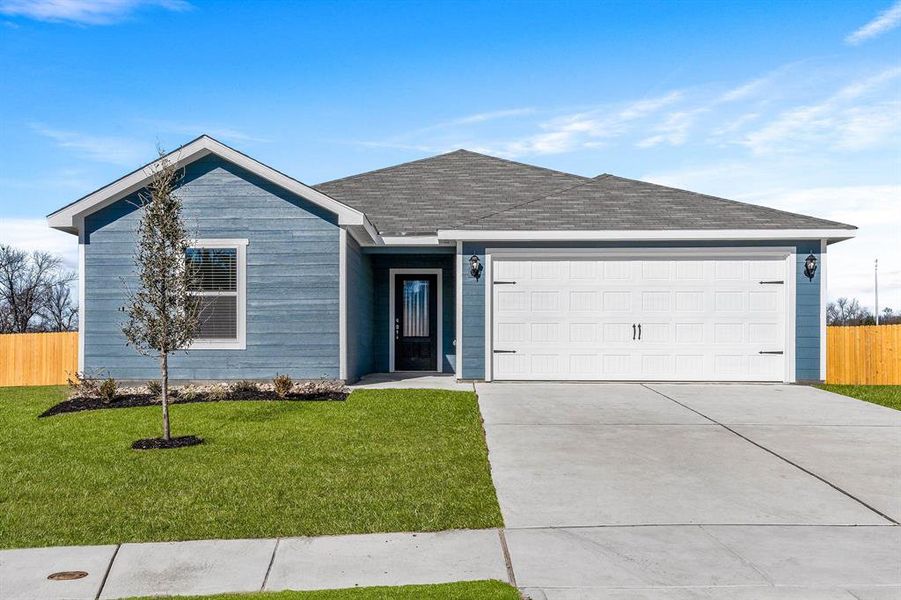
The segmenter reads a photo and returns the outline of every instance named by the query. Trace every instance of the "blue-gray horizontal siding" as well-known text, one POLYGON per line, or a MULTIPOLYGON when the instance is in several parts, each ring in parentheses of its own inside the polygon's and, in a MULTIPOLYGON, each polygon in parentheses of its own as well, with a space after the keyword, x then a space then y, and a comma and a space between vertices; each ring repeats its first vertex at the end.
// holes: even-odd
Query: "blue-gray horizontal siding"
POLYGON ((348 235, 347 246, 347 353, 347 381, 352 382, 373 371, 373 273, 370 257, 363 254, 360 245, 348 235))
POLYGON ((820 264, 824 264, 819 241, 806 241, 796 243, 796 267, 795 271, 796 285, 796 331, 795 349, 796 381, 821 381, 821 295, 822 275, 819 269, 811 281, 804 274, 805 261, 808 255, 813 254, 820 264))
MULTIPOLYGON (((170 377, 177 379, 268 379, 282 372, 296 378, 335 378, 339 376, 339 234, 336 217, 308 201, 212 155, 188 165, 178 191, 183 203, 184 216, 190 235, 200 238, 238 238, 250 240, 246 250, 246 350, 195 350, 175 353, 170 360, 170 377)), ((137 286, 133 256, 140 210, 136 193, 85 218, 85 368, 90 372, 104 372, 123 380, 143 380, 158 377, 157 359, 140 355, 127 345, 120 327, 126 315, 118 310, 126 303, 126 288, 137 286)))
POLYGON ((653 244, 638 242, 604 243, 580 242, 564 244, 556 243, 475 243, 467 242, 462 245, 463 257, 462 265, 463 297, 463 339, 462 378, 479 380, 485 378, 485 278, 475 279, 469 273, 468 259, 475 253, 484 265, 486 247, 497 248, 645 248, 795 246, 797 255, 795 320, 796 326, 795 357, 796 378, 799 382, 820 380, 820 309, 822 277, 819 270, 811 282, 803 275, 805 258, 812 253, 821 261, 819 241, 784 242, 771 240, 740 242, 710 241, 662 242, 653 244))
POLYGON ((442 324, 443 346, 440 353, 442 360, 442 370, 447 373, 454 372, 456 359, 455 342, 455 273, 453 248, 439 253, 421 253, 405 252, 389 254, 376 252, 368 255, 371 262, 374 286, 373 301, 373 334, 372 369, 376 372, 389 372, 390 332, 389 326, 390 268, 406 268, 441 269, 443 290, 442 299, 442 324))

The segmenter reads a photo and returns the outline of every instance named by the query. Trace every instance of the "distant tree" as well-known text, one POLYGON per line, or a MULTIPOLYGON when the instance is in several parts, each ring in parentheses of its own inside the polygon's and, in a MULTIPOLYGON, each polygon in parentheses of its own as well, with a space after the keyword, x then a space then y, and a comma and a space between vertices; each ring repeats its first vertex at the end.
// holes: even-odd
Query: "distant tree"
POLYGON ((53 315, 78 314, 68 286, 77 278, 75 274, 62 268, 62 258, 51 253, 38 251, 28 252, 0 243, 0 333, 23 333, 31 331, 59 331, 68 330, 74 326, 74 316, 70 319, 56 319, 53 315))
POLYGON ((69 282, 58 281, 48 288, 43 308, 40 313, 43 327, 46 331, 53 331, 57 332, 77 330, 78 318, 78 308, 72 299, 72 288, 69 282))
POLYGON ((128 292, 128 300, 125 308, 128 318, 122 329, 128 341, 140 354, 158 356, 161 379, 161 395, 163 440, 171 440, 168 402, 168 388, 169 384, 168 359, 170 354, 186 347, 192 342, 198 326, 198 299, 188 292, 193 276, 186 260, 189 238, 182 217, 182 204, 174 189, 182 175, 165 157, 160 149, 160 160, 155 166, 145 192, 141 193, 142 215, 137 228, 137 243, 134 256, 139 282, 138 289, 128 292))
POLYGON ((885 307, 882 311, 882 315, 880 317, 880 324, 901 324, 901 314, 896 314, 893 309, 889 307, 885 307))
POLYGON ((861 306, 859 300, 855 298, 849 300, 847 297, 840 297, 834 302, 828 303, 826 311, 827 325, 845 326, 862 325, 870 325, 875 324, 875 318, 868 308, 861 306))

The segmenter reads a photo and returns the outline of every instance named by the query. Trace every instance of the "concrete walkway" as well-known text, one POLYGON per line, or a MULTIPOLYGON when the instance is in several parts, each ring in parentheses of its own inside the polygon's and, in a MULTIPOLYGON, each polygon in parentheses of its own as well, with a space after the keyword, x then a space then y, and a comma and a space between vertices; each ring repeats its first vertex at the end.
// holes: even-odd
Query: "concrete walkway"
POLYGON ((30 549, 0 551, 0 597, 4 600, 95 600, 157 595, 197 595, 236 592, 331 589, 373 586, 424 584, 489 579, 508 580, 508 573, 499 530, 453 530, 434 533, 400 533, 247 540, 217 540, 30 549), (85 571, 88 575, 82 579, 67 581, 47 580, 48 575, 61 571, 85 571))
POLYGON ((492 472, 506 526, 506 537, 516 583, 532 600, 629 599, 803 599, 884 600, 901 598, 901 445, 901 412, 807 387, 778 385, 584 384, 476 384, 486 429, 492 472))

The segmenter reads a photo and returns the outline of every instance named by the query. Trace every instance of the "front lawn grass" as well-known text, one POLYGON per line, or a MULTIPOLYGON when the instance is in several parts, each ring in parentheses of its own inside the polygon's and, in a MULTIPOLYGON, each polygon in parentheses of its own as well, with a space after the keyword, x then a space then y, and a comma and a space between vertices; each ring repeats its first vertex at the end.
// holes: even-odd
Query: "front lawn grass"
POLYGON ((901 386, 897 385, 847 385, 825 384, 816 386, 821 389, 855 398, 888 407, 897 410, 901 410, 901 386))
MULTIPOLYGON (((521 596, 516 589, 509 585, 498 581, 477 581, 445 584, 400 586, 394 587, 372 587, 317 591, 262 592, 245 594, 226 594, 211 596, 193 596, 189 597, 179 596, 177 600, 520 600, 521 596)), ((168 598, 154 597, 134 600, 176 600, 176 596, 168 598)))
POLYGON ((58 387, 0 388, 0 525, 0 548, 219 538, 245 538, 399 531, 424 531, 502 526, 502 520, 491 478, 477 401, 474 393, 433 390, 357 390, 345 401, 299 402, 224 402, 171 406, 173 435, 197 434, 206 440, 201 446, 171 450, 132 451, 133 440, 160 435, 160 407, 100 410, 37 418, 39 414, 64 397, 66 390, 58 387))

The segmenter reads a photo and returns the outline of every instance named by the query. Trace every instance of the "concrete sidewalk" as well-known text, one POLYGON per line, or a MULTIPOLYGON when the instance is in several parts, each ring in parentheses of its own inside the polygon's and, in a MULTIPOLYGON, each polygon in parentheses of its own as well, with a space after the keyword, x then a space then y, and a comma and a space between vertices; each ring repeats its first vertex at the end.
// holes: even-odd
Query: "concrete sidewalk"
POLYGON ((491 579, 508 581, 508 572, 499 530, 463 530, 429 533, 398 533, 246 540, 218 540, 26 549, 0 551, 0 596, 5 600, 87 600, 159 595, 196 595, 238 592, 329 589, 374 586, 422 584, 491 579), (47 580, 49 574, 61 571, 86 571, 86 578, 66 581, 47 580))

